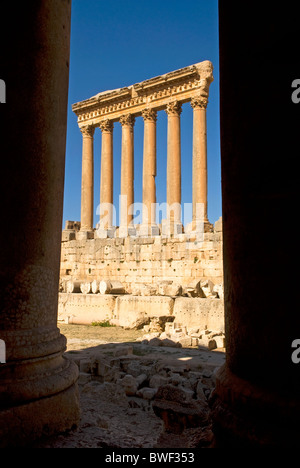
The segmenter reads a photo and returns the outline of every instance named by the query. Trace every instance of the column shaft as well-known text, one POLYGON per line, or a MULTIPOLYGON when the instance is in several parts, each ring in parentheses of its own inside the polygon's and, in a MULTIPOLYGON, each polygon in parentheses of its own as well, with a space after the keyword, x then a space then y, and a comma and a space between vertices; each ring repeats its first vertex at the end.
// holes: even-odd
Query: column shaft
POLYGON ((156 160, 156 112, 150 109, 145 109, 142 114, 144 119, 144 144, 143 167, 143 225, 148 226, 155 225, 156 221, 156 185, 155 180, 157 167, 156 160))
POLYGON ((181 105, 176 101, 168 104, 166 111, 168 115, 168 124, 167 147, 167 203, 170 211, 169 216, 170 221, 176 223, 181 223, 181 147, 180 124, 181 105))
POLYGON ((229 448, 251 447, 258 448, 295 448, 299 446, 300 393, 299 366, 292 358, 294 340, 299 339, 300 315, 293 294, 288 294, 284 286, 278 283, 278 274, 284 272, 287 277, 295 268, 295 256, 289 252, 292 244, 282 247, 284 223, 270 229, 271 235, 266 235, 262 226, 266 226, 269 220, 291 220, 297 210, 299 179, 297 167, 298 145, 299 109, 289 100, 280 99, 286 92, 298 67, 296 34, 298 29, 297 15, 290 15, 289 8, 262 9, 258 18, 254 7, 249 8, 242 22, 237 22, 234 18, 235 6, 225 0, 219 0, 220 50, 220 93, 223 235, 226 342, 226 364, 216 375, 216 390, 212 401, 213 417, 217 446, 229 448), (260 76, 271 76, 267 93, 259 80, 253 80, 249 58, 243 51, 250 51, 259 67, 260 76), (290 63, 288 75, 278 74, 277 52, 279 46, 287 52, 286 63, 290 63), (286 37, 274 32, 285 21, 295 27, 293 36, 289 37, 290 27, 286 37), (233 63, 238 73, 238 79, 233 79, 233 63), (278 118, 278 100, 281 104, 280 115, 285 118, 278 118))
POLYGON ((133 216, 130 211, 130 207, 134 202, 134 135, 133 128, 135 119, 130 113, 121 117, 120 120, 122 127, 121 172, 121 195, 120 218, 120 227, 127 228, 132 224, 133 216))
POLYGON ((82 136, 83 134, 82 159, 82 175, 81 198, 81 231, 91 231, 93 228, 93 199, 94 177, 93 145, 93 141, 94 129, 92 126, 81 127, 82 136))
POLYGON ((100 191, 100 227, 105 230, 112 227, 113 223, 113 124, 109 119, 99 124, 102 132, 101 170, 100 191))
POLYGON ((205 223, 208 221, 207 204, 207 143, 206 120, 206 111, 207 99, 195 98, 190 102, 193 108, 193 222, 195 223, 201 217, 205 223))

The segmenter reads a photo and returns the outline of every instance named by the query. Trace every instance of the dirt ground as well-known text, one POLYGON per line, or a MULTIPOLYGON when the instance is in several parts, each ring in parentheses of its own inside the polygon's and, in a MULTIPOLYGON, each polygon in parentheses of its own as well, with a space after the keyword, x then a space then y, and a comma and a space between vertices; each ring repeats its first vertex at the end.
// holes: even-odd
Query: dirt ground
POLYGON ((61 331, 67 338, 66 357, 75 361, 81 371, 79 375, 79 391, 81 414, 80 423, 76 430, 37 442, 34 447, 42 448, 192 448, 206 445, 212 435, 209 427, 185 430, 181 435, 166 432, 162 419, 155 414, 152 407, 153 400, 125 394, 121 382, 125 374, 130 374, 136 378, 142 371, 157 379, 162 379, 162 384, 171 383, 190 392, 191 384, 195 389, 198 379, 205 393, 203 401, 212 390, 214 373, 225 361, 225 349, 210 351, 205 349, 155 346, 141 343, 144 330, 125 330, 120 327, 108 327, 58 324, 61 331), (82 371, 82 363, 93 362, 94 358, 113 367, 120 374, 113 379, 94 377, 82 371), (120 350, 130 348, 130 354, 120 357, 120 350))

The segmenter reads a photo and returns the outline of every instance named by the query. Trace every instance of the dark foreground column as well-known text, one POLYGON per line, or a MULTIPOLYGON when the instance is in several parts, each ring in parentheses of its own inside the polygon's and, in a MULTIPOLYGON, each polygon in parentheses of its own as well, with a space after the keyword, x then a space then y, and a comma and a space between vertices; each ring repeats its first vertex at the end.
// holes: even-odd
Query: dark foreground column
POLYGON ((294 221, 298 216, 297 204, 299 149, 299 128, 300 104, 294 105, 291 99, 293 79, 300 77, 296 46, 297 42, 290 32, 296 31, 293 17, 298 18, 293 11, 285 12, 285 7, 274 6, 266 12, 254 1, 242 17, 235 11, 238 5, 220 0, 220 83, 221 139, 225 302, 227 354, 226 365, 218 373, 215 393, 211 403, 217 447, 261 446, 272 447, 297 447, 300 439, 300 365, 292 362, 292 342, 300 337, 300 316, 295 297, 285 280, 294 278, 298 247, 289 234, 294 221), (279 29, 284 23, 286 28, 284 38, 279 29))
POLYGON ((76 381, 77 377, 77 368, 62 356, 66 341, 57 328, 57 308, 63 196, 68 84, 70 27, 70 15, 71 3, 67 0, 35 1, 32 5, 20 2, 16 11, 15 5, 8 2, 2 8, 1 15, 8 26, 5 30, 7 46, 2 55, 0 69, 1 78, 5 80, 7 89, 6 104, 1 104, 1 148, 2 162, 0 174, 1 208, 2 221, 0 259, 0 339, 6 342, 6 364, 0 364, 0 446, 28 444, 38 437, 69 429, 78 422, 79 412, 76 381))

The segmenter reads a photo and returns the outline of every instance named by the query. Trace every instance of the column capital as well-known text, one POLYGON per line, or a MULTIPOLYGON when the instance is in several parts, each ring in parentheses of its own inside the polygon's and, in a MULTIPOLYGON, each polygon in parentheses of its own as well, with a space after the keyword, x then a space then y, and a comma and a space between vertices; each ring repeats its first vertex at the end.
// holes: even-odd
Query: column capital
POLYGON ((92 138, 94 135, 95 127, 91 125, 87 125, 87 126, 80 127, 80 130, 83 136, 83 137, 87 137, 92 138))
POLYGON ((134 118, 133 114, 124 114, 126 115, 122 115, 119 120, 122 126, 126 126, 125 125, 129 126, 133 128, 135 121, 135 116, 134 118))
POLYGON ((206 109, 208 102, 208 101, 207 97, 203 96, 198 96, 200 97, 195 97, 191 99, 190 103, 192 108, 194 109, 197 108, 206 109))
POLYGON ((149 108, 145 108, 142 112, 142 116, 145 122, 147 120, 151 121, 156 122, 157 118, 157 112, 153 109, 149 108))
POLYGON ((179 101, 175 100, 167 104, 166 110, 165 110, 168 115, 180 115, 182 111, 182 105, 179 101))
POLYGON ((108 119, 104 120, 105 121, 100 122, 99 127, 100 128, 102 133, 111 133, 113 130, 114 125, 113 124, 112 120, 108 119))

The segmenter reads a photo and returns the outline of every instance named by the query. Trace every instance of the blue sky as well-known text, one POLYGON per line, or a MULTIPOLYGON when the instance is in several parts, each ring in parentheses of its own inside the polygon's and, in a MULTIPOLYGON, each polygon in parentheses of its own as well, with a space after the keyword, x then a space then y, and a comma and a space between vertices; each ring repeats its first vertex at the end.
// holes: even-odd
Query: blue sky
MULTIPOLYGON (((214 67, 214 81, 211 85, 207 116, 208 168, 208 214, 210 221, 214 223, 221 215, 221 180, 219 115, 218 0, 72 0, 72 7, 70 73, 64 205, 63 226, 66 220, 80 220, 82 137, 77 124, 77 119, 71 108, 73 103, 86 99, 102 91, 123 87, 205 60, 210 60, 214 67)), ((182 204, 192 202, 192 109, 188 103, 183 105, 181 118, 182 182, 182 204)), ((158 113, 157 128, 157 203, 166 202, 167 115, 162 110, 158 113)), ((143 119, 137 117, 134 130, 135 156, 135 202, 142 202, 143 119)), ((99 203, 100 181, 101 131, 96 128, 94 142, 94 225, 98 220, 96 209, 99 203)), ((118 201, 120 185, 121 125, 117 122, 114 127, 114 201, 118 212, 118 201)))

